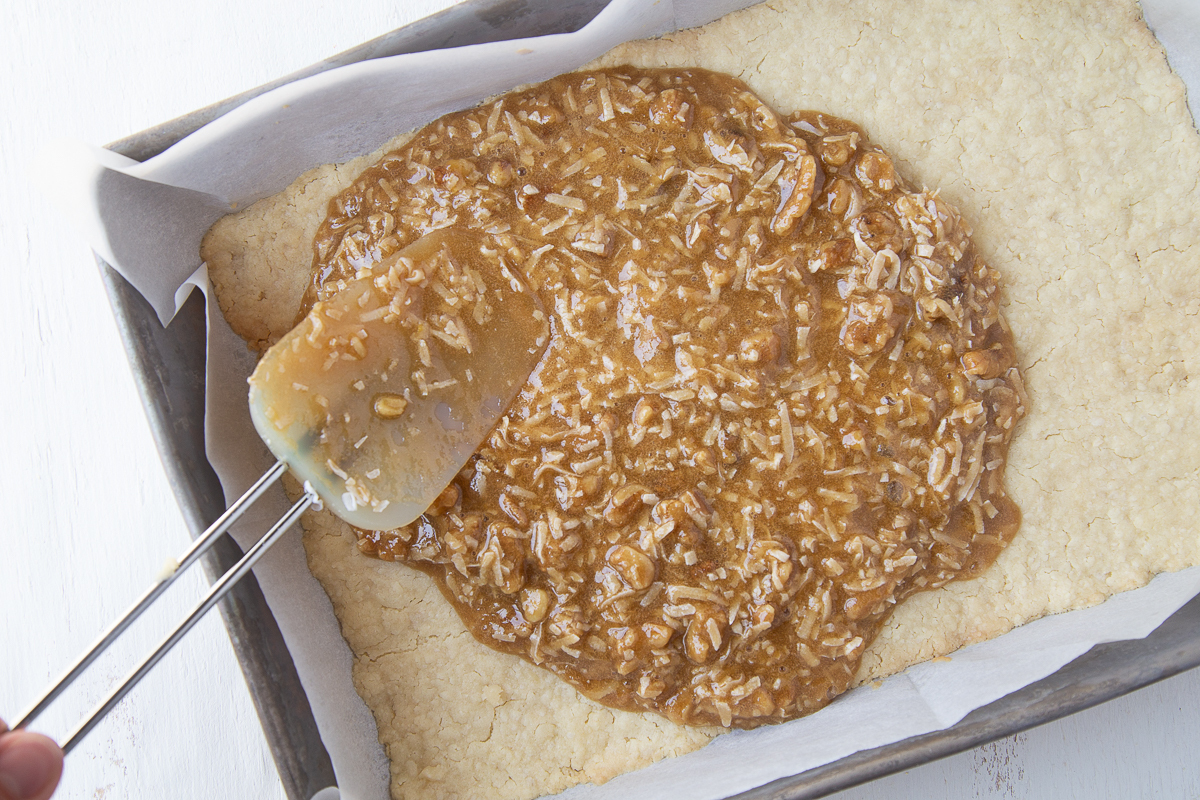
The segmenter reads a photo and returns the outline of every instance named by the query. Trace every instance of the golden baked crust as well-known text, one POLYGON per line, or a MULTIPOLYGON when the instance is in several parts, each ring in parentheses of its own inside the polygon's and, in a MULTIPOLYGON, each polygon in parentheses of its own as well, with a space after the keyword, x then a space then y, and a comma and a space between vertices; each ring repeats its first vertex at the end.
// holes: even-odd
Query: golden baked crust
POLYGON ((294 326, 308 279, 308 269, 312 259, 312 241, 324 216, 329 199, 347 187, 362 170, 386 151, 400 146, 412 136, 406 132, 393 138, 375 153, 338 165, 325 165, 306 172, 284 191, 256 202, 242 211, 219 220, 203 239, 201 251, 223 315, 252 348, 263 350, 294 326))
MULTIPOLYGON (((1039 616, 1097 603, 1112 593, 1142 585, 1155 573, 1200 562, 1200 538, 1191 520, 1200 499, 1200 438, 1196 434, 1197 389, 1189 384, 1200 350, 1190 326, 1200 307, 1200 231, 1196 227, 1200 142, 1187 111, 1184 92, 1131 1, 1090 4, 997 2, 965 8, 948 0, 883 5, 851 3, 767 3, 700 29, 618 48, 598 65, 695 66, 736 74, 782 113, 814 107, 855 120, 897 159, 905 176, 940 190, 974 224, 976 245, 1005 279, 1006 310, 1025 364, 1031 411, 1011 449, 1007 483, 1024 516, 1022 531, 985 576, 912 598, 899 608, 863 660, 860 683, 996 634, 1039 616)), ((307 523, 310 566, 329 592, 356 657, 355 681, 375 716, 392 761, 393 795, 528 797, 607 777, 704 744, 711 733, 599 707, 530 665, 495 654, 473 640, 425 575, 358 555, 346 527, 320 514, 307 523)), ((224 310, 235 330, 255 342, 267 341, 289 328, 306 282, 308 242, 324 214, 323 200, 348 184, 364 163, 310 172, 288 190, 216 225, 203 249, 224 310), (294 273, 285 281, 272 254, 292 254, 294 273)))

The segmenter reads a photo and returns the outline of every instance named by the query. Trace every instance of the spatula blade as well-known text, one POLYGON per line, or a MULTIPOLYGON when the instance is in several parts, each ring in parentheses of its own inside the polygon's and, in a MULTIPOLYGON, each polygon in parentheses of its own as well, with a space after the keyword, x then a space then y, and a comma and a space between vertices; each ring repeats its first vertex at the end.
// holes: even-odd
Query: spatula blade
POLYGON ((250 412, 256 428, 273 453, 302 481, 307 481, 334 513, 359 528, 384 530, 406 525, 424 512, 455 476, 494 427, 538 363, 549 335, 547 318, 537 298, 488 237, 446 230, 430 234, 360 275, 335 296, 316 304, 311 313, 264 355, 250 379, 250 412))

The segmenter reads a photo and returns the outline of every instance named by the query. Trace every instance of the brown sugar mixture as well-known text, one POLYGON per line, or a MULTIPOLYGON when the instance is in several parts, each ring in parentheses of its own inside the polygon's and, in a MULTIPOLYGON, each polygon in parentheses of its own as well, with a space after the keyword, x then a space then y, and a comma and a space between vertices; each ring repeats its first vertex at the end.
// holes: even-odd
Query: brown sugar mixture
POLYGON ((913 593, 980 573, 1015 534, 1020 515, 1001 485, 1005 455, 1025 403, 1010 334, 997 306, 997 276, 976 254, 966 222, 934 193, 910 189, 887 156, 851 123, 814 112, 782 118, 734 78, 704 71, 619 69, 566 75, 432 123, 336 197, 318 234, 307 306, 430 230, 451 226, 485 232, 536 291, 551 318, 551 337, 541 362, 494 432, 427 514, 406 529, 358 532, 362 551, 431 573, 481 642, 548 668, 597 700, 618 708, 655 710, 680 723, 749 727, 811 713, 848 687, 864 650, 897 603, 913 593))

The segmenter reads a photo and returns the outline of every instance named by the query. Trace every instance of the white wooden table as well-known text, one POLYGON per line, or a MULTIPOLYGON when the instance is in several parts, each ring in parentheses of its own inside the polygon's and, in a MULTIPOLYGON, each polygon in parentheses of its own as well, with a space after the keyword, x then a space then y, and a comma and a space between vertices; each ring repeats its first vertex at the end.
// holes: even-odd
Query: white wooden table
MULTIPOLYGON (((0 713, 12 717, 147 584, 165 560, 186 546, 187 536, 152 443, 95 266, 85 244, 56 223, 56 211, 27 169, 34 154, 60 136, 103 144, 275 78, 449 5, 454 0, 253 0, 225 0, 179 5, 141 0, 65 5, 6 0, 0 18, 0 272, 11 310, 0 358, 0 501, 5 509, 0 538, 0 713)), ((283 793, 225 632, 214 614, 197 628, 72 755, 58 796, 71 798, 282 797, 283 793)), ((1200 673, 1192 672, 1071 718, 837 795, 844 798, 946 797, 1200 797, 1200 673)), ((84 684, 36 726, 59 736, 194 602, 203 581, 193 574, 84 684)))

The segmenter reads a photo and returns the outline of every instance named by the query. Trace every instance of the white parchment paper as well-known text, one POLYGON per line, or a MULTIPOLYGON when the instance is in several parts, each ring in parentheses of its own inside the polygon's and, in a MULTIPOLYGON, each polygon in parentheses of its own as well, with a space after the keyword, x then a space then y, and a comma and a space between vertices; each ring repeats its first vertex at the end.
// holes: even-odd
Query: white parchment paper
MULTIPOLYGON (((705 23, 750 2, 746 0, 616 0, 590 24, 576 33, 373 60, 314 76, 258 97, 141 165, 104 150, 77 145, 60 149, 45 170, 60 176, 60 199, 96 251, 147 297, 165 325, 193 287, 209 294, 207 273, 198 256, 202 234, 223 214, 283 189, 304 170, 366 154, 394 135, 519 84, 541 80, 586 63, 621 42, 705 23)), ((951 660, 915 666, 873 688, 854 690, 818 714, 791 723, 723 736, 702 751, 667 761, 599 787, 581 786, 562 795, 571 798, 684 796, 698 799, 723 797, 875 747, 951 726, 971 711, 1056 671, 1098 643, 1143 637, 1200 591, 1200 567, 1156 578, 1148 587, 1116 596, 1101 606, 1038 620, 999 638, 956 652, 951 660)), ((308 571, 298 534, 278 543, 255 571, 292 654, 334 764, 342 797, 364 800, 387 797, 388 770, 372 718, 351 684, 351 657, 324 592, 308 571)), ((274 462, 253 431, 247 411, 245 382, 254 358, 224 320, 210 295, 206 434, 209 458, 232 500, 274 462)), ((1194 0, 1144 0, 1145 14, 1191 89, 1200 78, 1200 9, 1194 0)), ((286 509, 281 492, 258 503, 234 534, 245 546, 286 509)))

